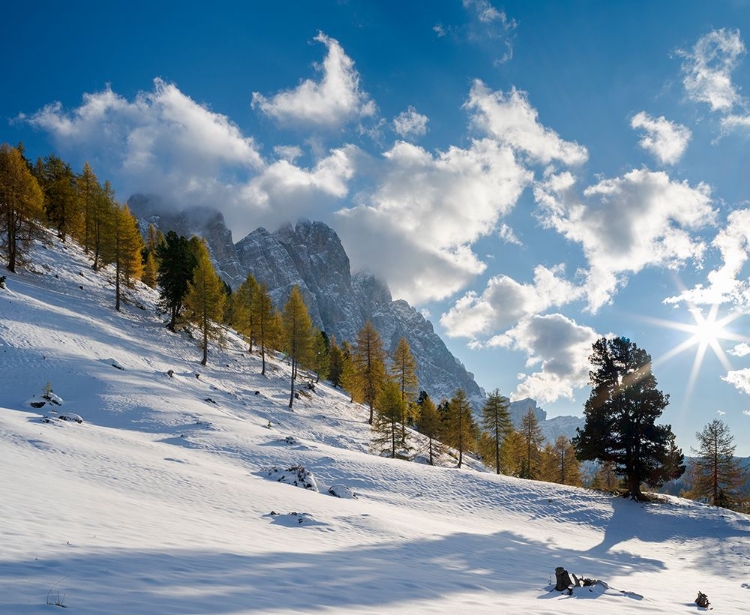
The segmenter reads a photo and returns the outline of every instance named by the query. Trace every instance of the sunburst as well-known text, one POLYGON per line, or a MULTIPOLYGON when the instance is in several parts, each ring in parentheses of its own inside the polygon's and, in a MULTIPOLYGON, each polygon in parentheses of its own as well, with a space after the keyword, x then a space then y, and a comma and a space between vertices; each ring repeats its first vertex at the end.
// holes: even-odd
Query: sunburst
POLYGON ((676 330, 683 331, 689 334, 688 338, 655 360, 654 365, 662 363, 679 354, 695 346, 696 351, 688 383, 688 394, 692 391, 709 347, 726 370, 730 370, 731 366, 725 352, 720 343, 723 340, 741 342, 750 340, 745 336, 736 333, 726 328, 734 321, 745 314, 736 310, 718 319, 719 304, 712 304, 706 316, 696 305, 691 303, 688 308, 694 323, 685 323, 661 319, 647 318, 653 323, 676 330))

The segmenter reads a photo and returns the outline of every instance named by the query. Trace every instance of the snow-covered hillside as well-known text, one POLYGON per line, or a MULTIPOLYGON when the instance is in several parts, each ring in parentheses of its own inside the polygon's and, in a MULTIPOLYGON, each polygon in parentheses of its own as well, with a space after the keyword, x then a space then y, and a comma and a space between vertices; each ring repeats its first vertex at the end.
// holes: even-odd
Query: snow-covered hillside
POLYGON ((120 314, 114 311, 114 292, 105 274, 95 274, 78 247, 57 245, 35 249, 33 270, 8 275, 7 289, 0 289, 0 613, 54 613, 60 603, 73 613, 460 613, 693 613, 698 589, 708 594, 717 612, 746 613, 750 602, 750 518, 671 497, 660 504, 643 505, 584 490, 493 475, 476 468, 433 467, 370 455, 367 411, 325 384, 306 392, 288 409, 288 366, 274 360, 268 377, 260 377, 260 358, 249 355, 240 340, 229 334, 223 349, 212 349, 207 367, 199 366, 200 353, 187 334, 169 334, 155 307, 156 294, 141 288, 120 314), (556 566, 609 584, 577 588, 571 596, 550 590, 556 566), (292 486, 298 465, 311 472, 319 491, 292 486))

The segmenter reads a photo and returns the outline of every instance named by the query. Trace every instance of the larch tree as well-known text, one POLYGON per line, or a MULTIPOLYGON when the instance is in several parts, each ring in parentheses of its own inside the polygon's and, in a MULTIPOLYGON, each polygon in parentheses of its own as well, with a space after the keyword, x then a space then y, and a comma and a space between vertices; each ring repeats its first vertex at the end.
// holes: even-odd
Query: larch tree
POLYGON ((260 350, 262 362, 262 367, 261 374, 265 376, 266 370, 266 355, 269 348, 277 348, 279 345, 279 339, 281 332, 278 325, 272 298, 269 293, 268 288, 265 282, 261 282, 257 290, 253 295, 251 307, 257 338, 256 342, 260 350))
POLYGON ((439 440, 442 428, 442 423, 440 415, 434 403, 426 393, 420 396, 419 404, 420 409, 417 421, 417 428, 420 433, 428 438, 428 450, 429 464, 433 466, 435 457, 441 453, 442 449, 439 440))
POLYGON ((522 418, 520 428, 518 430, 523 442, 523 455, 519 477, 529 479, 538 479, 541 471, 541 449, 545 439, 542 433, 540 424, 532 409, 530 409, 522 418))
POLYGON ((91 212, 92 218, 92 241, 93 261, 92 268, 97 271, 103 263, 103 258, 104 244, 107 240, 108 235, 115 215, 115 206, 114 193, 108 179, 98 192, 94 200, 93 208, 91 212))
POLYGON ((84 223, 84 219, 79 204, 75 175, 69 164, 53 154, 38 160, 34 170, 44 194, 44 208, 49 222, 56 228, 58 235, 64 243, 69 235, 76 238, 81 238, 84 223))
POLYGON ((457 467, 461 469, 462 465, 464 452, 472 451, 472 445, 475 439, 475 425, 472 414, 471 404, 463 389, 458 389, 448 404, 446 422, 444 426, 444 442, 457 450, 459 454, 457 467))
POLYGON ((97 178, 88 162, 86 162, 81 173, 76 178, 76 185, 80 208, 84 219, 80 237, 75 237, 83 246, 87 253, 93 250, 95 231, 95 219, 96 215, 97 201, 100 197, 102 189, 97 178))
POLYGON ((709 501, 712 505, 731 509, 740 498, 742 488, 748 483, 748 473, 734 453, 736 448, 728 426, 722 420, 714 419, 695 435, 699 445, 698 450, 692 450, 697 455, 693 462, 693 482, 690 494, 693 498, 709 501))
POLYGON ((188 290, 184 301, 188 320, 198 326, 201 332, 201 340, 200 345, 203 354, 201 364, 206 366, 208 357, 208 344, 210 339, 216 339, 220 334, 221 328, 217 323, 221 320, 225 298, 224 285, 215 271, 207 247, 202 242, 196 256, 197 263, 192 273, 192 280, 188 282, 188 290))
POLYGON ((248 273, 246 278, 232 295, 230 320, 235 329, 246 337, 249 345, 248 352, 252 353, 254 344, 256 340, 256 330, 255 315, 253 311, 253 303, 260 288, 258 283, 252 273, 248 273))
POLYGON ((160 290, 160 306, 169 312, 170 318, 167 327, 170 331, 175 332, 178 318, 182 311, 184 299, 188 291, 188 282, 192 279, 193 271, 197 263, 197 259, 194 248, 185 237, 179 236, 173 231, 168 231, 164 243, 157 246, 156 252, 159 264, 158 279, 160 290))
POLYGON ((635 500, 645 500, 640 485, 657 474, 668 459, 670 441, 672 437, 671 426, 655 424, 667 406, 669 397, 658 390, 656 379, 651 370, 651 356, 644 350, 639 348, 626 337, 602 338, 593 343, 593 352, 589 359, 594 369, 590 372, 591 394, 584 407, 585 424, 573 441, 579 460, 614 461, 617 473, 625 478, 627 489, 624 495, 635 500))
POLYGON ((550 482, 575 486, 582 486, 581 465, 575 455, 575 450, 570 440, 565 435, 560 435, 553 444, 547 444, 542 453, 542 466, 541 479, 550 482))
POLYGON ((329 357, 329 380, 334 387, 338 387, 342 385, 343 363, 344 359, 342 350, 336 341, 335 336, 332 335, 330 340, 329 357))
POLYGON ((297 377, 299 368, 309 365, 312 360, 312 323, 301 293, 299 287, 295 285, 292 290, 282 312, 284 341, 285 350, 291 363, 291 374, 289 408, 293 407, 295 392, 295 381, 297 377))
POLYGON ((387 378, 386 371, 386 356, 381 337, 369 319, 358 333, 355 346, 352 353, 352 359, 353 377, 352 382, 354 399, 367 404, 370 409, 368 424, 373 425, 374 406, 387 378))
POLYGON ((407 423, 416 418, 418 407, 415 402, 418 391, 417 364, 405 337, 402 337, 392 355, 390 364, 391 370, 390 375, 398 384, 402 402, 403 415, 400 420, 401 426, 401 437, 405 444, 407 423))
POLYGON ((8 271, 14 272, 23 259, 24 255, 29 247, 32 240, 40 234, 40 223, 44 220, 43 193, 36 179, 29 169, 24 158, 18 149, 3 144, 0 148, 0 246, 5 252, 8 271))
POLYGON ((387 452, 389 457, 395 458, 399 452, 399 456, 405 456, 407 452, 406 444, 400 433, 400 423, 404 412, 403 408, 404 404, 399 385, 396 381, 388 379, 384 384, 375 403, 375 420, 373 426, 374 435, 373 440, 373 448, 377 453, 387 452))
POLYGON ((113 264, 115 269, 115 309, 120 312, 122 292, 123 287, 132 286, 133 281, 141 276, 143 270, 142 255, 143 242, 138 227, 137 221, 126 204, 122 206, 115 204, 110 217, 101 229, 103 233, 101 241, 100 256, 102 264, 113 264))
POLYGON ((501 459, 500 450, 503 443, 513 428, 510 416, 509 409, 510 403, 508 399, 500 394, 497 389, 488 395, 482 410, 481 426, 489 435, 491 442, 491 457, 495 464, 495 469, 497 474, 501 474, 501 459))
POLYGON ((320 381, 321 377, 325 379, 328 376, 330 367, 330 341, 326 332, 314 328, 313 333, 313 368, 316 374, 316 383, 320 381))

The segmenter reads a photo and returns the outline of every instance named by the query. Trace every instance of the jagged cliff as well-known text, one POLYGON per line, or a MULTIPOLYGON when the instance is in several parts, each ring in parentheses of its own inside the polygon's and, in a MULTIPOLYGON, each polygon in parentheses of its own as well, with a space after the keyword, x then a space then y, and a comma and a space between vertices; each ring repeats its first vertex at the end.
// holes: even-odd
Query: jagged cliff
POLYGON ((217 270, 234 289, 251 273, 258 280, 266 283, 277 306, 282 306, 295 285, 299 286, 314 324, 339 340, 353 340, 368 318, 379 331, 387 351, 393 351, 402 336, 406 338, 418 363, 419 388, 426 390, 436 401, 452 396, 458 388, 463 388, 478 407, 483 401, 484 393, 460 361, 454 357, 434 330, 432 324, 404 300, 393 300, 387 285, 367 272, 351 273, 349 259, 335 231, 323 223, 301 220, 295 225, 286 225, 272 233, 260 227, 235 244, 220 212, 206 208, 194 208, 175 213, 166 212, 157 198, 135 195, 128 201, 132 210, 145 227, 151 223, 164 232, 172 230, 184 236, 198 235, 206 240, 217 270))

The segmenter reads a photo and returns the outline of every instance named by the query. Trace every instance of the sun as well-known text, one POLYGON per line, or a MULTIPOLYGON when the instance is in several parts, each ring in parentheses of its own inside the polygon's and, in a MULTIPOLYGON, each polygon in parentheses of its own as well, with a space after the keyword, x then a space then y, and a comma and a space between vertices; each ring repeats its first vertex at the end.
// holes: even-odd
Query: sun
POLYGON ((748 341, 746 337, 731 331, 726 327, 745 313, 737 311, 718 319, 719 304, 713 304, 706 316, 695 304, 689 304, 689 310, 694 322, 688 323, 658 319, 649 319, 663 326, 688 333, 688 338, 655 360, 654 364, 661 363, 695 346, 696 352, 688 383, 688 392, 692 391, 707 351, 710 348, 726 370, 731 370, 731 366, 720 342, 724 340, 739 341, 748 341))

